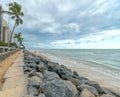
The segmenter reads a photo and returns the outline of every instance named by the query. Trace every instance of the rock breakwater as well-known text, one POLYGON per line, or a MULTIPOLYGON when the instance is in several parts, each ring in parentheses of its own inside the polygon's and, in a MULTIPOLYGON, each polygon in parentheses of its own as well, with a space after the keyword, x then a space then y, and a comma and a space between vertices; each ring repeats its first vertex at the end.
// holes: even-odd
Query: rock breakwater
MULTIPOLYGON (((24 72, 27 76, 28 80, 28 95, 25 97, 118 97, 120 96, 116 95, 110 91, 101 87, 97 82, 91 81, 86 78, 79 76, 76 71, 73 71, 69 69, 65 66, 64 65, 60 65, 57 63, 52 62, 37 56, 25 50, 24 53, 24 61, 25 63, 24 68, 24 72)), ((93 76, 92 74, 91 76, 93 76)))

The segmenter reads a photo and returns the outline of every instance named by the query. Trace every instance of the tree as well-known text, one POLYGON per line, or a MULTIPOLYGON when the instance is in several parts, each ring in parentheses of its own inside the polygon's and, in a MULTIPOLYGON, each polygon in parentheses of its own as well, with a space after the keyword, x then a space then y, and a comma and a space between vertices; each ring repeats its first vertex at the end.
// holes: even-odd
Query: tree
POLYGON ((23 14, 22 10, 22 6, 17 3, 18 2, 12 2, 14 3, 9 3, 9 11, 3 11, 3 13, 9 14, 11 19, 15 20, 15 22, 10 35, 9 44, 8 42, 9 46, 10 46, 10 45, 12 38, 15 28, 21 24, 23 24, 23 21, 21 17, 25 15, 23 14))
POLYGON ((20 47, 24 48, 23 42, 23 38, 21 36, 21 32, 18 32, 18 34, 14 34, 14 38, 16 38, 18 42, 20 47))

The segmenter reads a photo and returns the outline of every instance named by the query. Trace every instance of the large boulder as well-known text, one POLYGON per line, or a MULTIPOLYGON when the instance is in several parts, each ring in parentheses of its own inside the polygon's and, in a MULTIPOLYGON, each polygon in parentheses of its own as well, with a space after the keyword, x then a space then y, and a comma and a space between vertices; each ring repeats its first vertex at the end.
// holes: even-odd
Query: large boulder
POLYGON ((43 79, 43 74, 41 72, 37 72, 34 70, 33 70, 27 74, 29 74, 29 77, 36 76, 40 78, 41 79, 43 79))
POLYGON ((58 63, 50 62, 47 63, 48 69, 50 71, 57 72, 57 71, 59 68, 60 67, 58 63))
POLYGON ((87 85, 95 87, 99 94, 106 94, 103 89, 99 86, 100 85, 95 82, 91 81, 88 81, 84 83, 87 84, 87 85))
POLYGON ((55 72, 46 71, 46 69, 43 73, 43 80, 45 81, 52 80, 56 78, 60 78, 59 77, 55 72))
POLYGON ((48 69, 45 63, 41 61, 39 65, 36 65, 36 70, 39 72, 43 72, 44 70, 48 70, 48 69))
POLYGON ((96 96, 94 97, 99 97, 99 95, 97 91, 94 87, 86 85, 81 85, 76 88, 81 92, 85 90, 86 89, 94 95, 96 96))
POLYGON ((55 78, 55 79, 48 81, 47 81, 44 83, 43 84, 42 89, 46 96, 49 97, 78 97, 78 91, 74 85, 69 81, 67 81, 55 78))
POLYGON ((28 79, 29 85, 30 86, 34 87, 38 89, 40 88, 41 85, 42 87, 42 81, 39 77, 35 76, 32 77, 28 79))
POLYGON ((68 77, 71 77, 76 78, 76 77, 72 72, 72 71, 65 66, 61 65, 59 69, 58 68, 57 72, 61 78, 66 79, 64 80, 68 80, 68 77))
POLYGON ((39 95, 38 90, 34 87, 29 87, 28 89, 28 93, 32 95, 37 96, 39 95))

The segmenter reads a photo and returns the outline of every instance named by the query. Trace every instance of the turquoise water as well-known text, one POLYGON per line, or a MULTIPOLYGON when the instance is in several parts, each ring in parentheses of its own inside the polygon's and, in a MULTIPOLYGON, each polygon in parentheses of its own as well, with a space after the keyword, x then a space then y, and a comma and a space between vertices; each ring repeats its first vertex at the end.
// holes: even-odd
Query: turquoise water
POLYGON ((67 60, 69 60, 66 62, 72 63, 72 66, 78 66, 78 68, 80 68, 79 66, 86 66, 90 68, 88 69, 94 70, 98 72, 102 73, 108 76, 118 78, 116 79, 120 79, 120 49, 54 49, 50 50, 39 50, 40 52, 45 54, 46 55, 50 57, 56 58, 59 59, 57 60, 62 59, 62 64, 66 64, 67 63, 63 63, 67 60))
POLYGON ((60 56, 63 57, 71 58, 71 59, 79 61, 90 62, 98 64, 105 66, 107 66, 113 68, 120 69, 120 49, 55 49, 51 50, 39 50, 42 52, 48 54, 54 55, 60 57, 60 56))

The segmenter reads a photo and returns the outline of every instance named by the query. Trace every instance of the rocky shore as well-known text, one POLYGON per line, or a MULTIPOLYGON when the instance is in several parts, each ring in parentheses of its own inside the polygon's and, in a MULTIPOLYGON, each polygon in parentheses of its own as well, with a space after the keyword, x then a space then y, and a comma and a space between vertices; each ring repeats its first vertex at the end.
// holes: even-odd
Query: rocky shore
POLYGON ((76 71, 72 71, 65 66, 63 65, 59 65, 58 63, 52 62, 41 57, 37 56, 33 54, 28 51, 25 50, 24 53, 24 64, 25 62, 24 68, 24 72, 26 75, 28 79, 28 95, 24 97, 120 97, 120 96, 113 92, 108 89, 102 88, 97 82, 91 81, 84 77, 79 76, 76 71))

